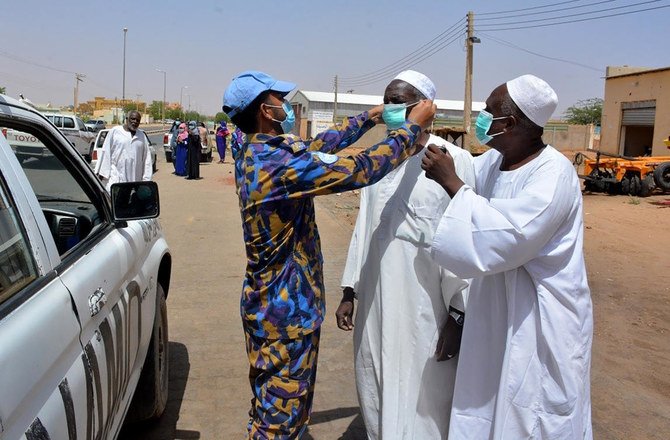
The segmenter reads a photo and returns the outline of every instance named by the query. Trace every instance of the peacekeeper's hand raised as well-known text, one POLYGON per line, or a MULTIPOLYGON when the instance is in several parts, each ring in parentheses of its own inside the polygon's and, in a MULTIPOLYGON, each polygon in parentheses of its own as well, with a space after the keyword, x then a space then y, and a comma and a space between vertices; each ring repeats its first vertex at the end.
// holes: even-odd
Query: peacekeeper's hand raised
POLYGON ((409 120, 419 125, 423 130, 428 129, 431 125, 434 119, 436 111, 436 106, 431 100, 422 100, 412 108, 407 118, 409 120))

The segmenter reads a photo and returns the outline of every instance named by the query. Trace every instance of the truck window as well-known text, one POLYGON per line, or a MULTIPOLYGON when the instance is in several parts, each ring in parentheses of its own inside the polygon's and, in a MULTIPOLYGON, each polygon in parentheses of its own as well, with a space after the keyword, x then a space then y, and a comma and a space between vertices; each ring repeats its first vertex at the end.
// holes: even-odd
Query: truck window
POLYGON ((49 118, 56 127, 61 128, 62 128, 62 117, 60 116, 50 116, 49 118))
POLYGON ((73 118, 67 117, 63 117, 63 128, 75 128, 75 123, 73 118))
POLYGON ((57 149, 56 141, 47 134, 39 132, 32 127, 23 128, 20 132, 18 127, 7 127, 7 140, 18 159, 38 200, 59 252, 63 256, 79 246, 92 232, 105 223, 105 214, 100 199, 96 194, 101 190, 96 186, 91 185, 92 176, 85 174, 69 161, 61 159, 63 152, 57 149), (30 138, 31 145, 19 144, 17 139, 30 138), (21 133, 13 139, 9 134, 13 133, 21 133))
POLYGON ((36 265, 25 236, 24 229, 14 205, 8 194, 4 179, 0 183, 0 304, 38 277, 37 275, 36 265))

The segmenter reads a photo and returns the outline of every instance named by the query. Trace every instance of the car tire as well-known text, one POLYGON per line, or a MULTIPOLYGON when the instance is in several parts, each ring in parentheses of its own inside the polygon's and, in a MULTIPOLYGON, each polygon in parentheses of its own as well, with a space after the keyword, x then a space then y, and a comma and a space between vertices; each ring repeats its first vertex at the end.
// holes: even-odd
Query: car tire
POLYGON ((94 147, 94 143, 93 141, 90 145, 89 153, 85 155, 84 156, 85 161, 89 164, 91 163, 92 159, 92 155, 94 147))
POLYGON ((210 164, 213 160, 213 155, 211 149, 210 151, 207 155, 207 162, 210 162, 210 164))
POLYGON ((172 153, 167 152, 165 153, 166 161, 166 162, 171 163, 172 161, 172 153))
POLYGON ((168 324, 166 299, 161 285, 157 283, 157 307, 151 340, 142 370, 126 420, 132 422, 155 420, 161 417, 167 405, 168 391, 169 359, 168 324))

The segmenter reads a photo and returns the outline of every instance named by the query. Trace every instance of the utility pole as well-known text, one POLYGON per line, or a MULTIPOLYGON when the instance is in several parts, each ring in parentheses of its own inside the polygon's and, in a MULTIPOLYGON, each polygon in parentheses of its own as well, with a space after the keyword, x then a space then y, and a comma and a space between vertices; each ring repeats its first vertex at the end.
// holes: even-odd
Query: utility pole
POLYGON ((79 82, 82 82, 85 75, 81 74, 75 73, 75 80, 74 101, 74 112, 75 116, 77 115, 78 103, 79 86, 79 82))
POLYGON ((122 103, 125 99, 125 85, 126 63, 126 39, 128 28, 123 28, 123 33, 124 37, 123 44, 123 74, 122 95, 122 103))
POLYGON ((333 123, 337 125, 337 116, 338 96, 338 77, 339 76, 335 75, 334 80, 334 102, 333 119, 333 123))
POLYGON ((482 41, 474 35, 474 15, 472 11, 469 11, 467 15, 467 28, 466 51, 465 93, 463 115, 463 128, 467 136, 470 132, 471 124, 472 100, 472 85, 473 63, 473 45, 482 41))

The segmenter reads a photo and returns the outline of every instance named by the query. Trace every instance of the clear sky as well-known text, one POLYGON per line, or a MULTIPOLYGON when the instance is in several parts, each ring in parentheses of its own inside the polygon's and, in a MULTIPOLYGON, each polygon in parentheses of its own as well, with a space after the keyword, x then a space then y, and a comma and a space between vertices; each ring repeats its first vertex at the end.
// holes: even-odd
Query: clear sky
POLYGON ((34 102, 64 105, 73 103, 74 72, 87 75, 80 87, 80 102, 98 96, 121 97, 123 72, 123 27, 127 27, 125 98, 147 100, 163 100, 163 76, 156 68, 167 71, 167 101, 178 102, 183 89, 183 105, 211 116, 221 109, 222 92, 236 73, 249 69, 261 69, 280 79, 292 81, 305 90, 332 91, 335 74, 342 78, 339 91, 381 95, 387 82, 401 70, 409 67, 427 74, 437 84, 438 98, 463 100, 464 89, 465 53, 463 39, 467 11, 475 12, 475 35, 481 39, 474 53, 473 100, 484 101, 495 86, 520 74, 533 73, 548 81, 557 91, 560 103, 556 116, 579 100, 603 96, 605 66, 624 65, 658 68, 670 66, 670 0, 562 0, 452 1, 440 0, 386 1, 343 0, 337 1, 300 0, 290 1, 253 0, 239 1, 71 1, 1 0, 4 5, 0 30, 0 83, 11 97, 22 93, 34 102), (577 20, 614 14, 622 15, 587 21, 577 20), (636 13, 630 11, 667 6, 663 8, 636 13), (504 28, 545 25, 522 30, 504 28), (547 27, 547 23, 570 22, 547 27))

